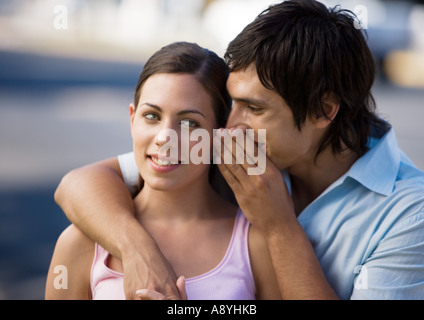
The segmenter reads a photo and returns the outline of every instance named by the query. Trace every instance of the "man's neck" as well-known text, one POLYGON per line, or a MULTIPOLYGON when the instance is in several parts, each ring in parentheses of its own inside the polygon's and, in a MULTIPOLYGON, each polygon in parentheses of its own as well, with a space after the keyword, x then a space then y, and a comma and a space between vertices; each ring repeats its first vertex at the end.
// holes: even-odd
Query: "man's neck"
POLYGON ((339 154, 335 155, 332 150, 331 145, 324 150, 314 159, 310 159, 289 168, 288 171, 290 175, 292 192, 296 214, 298 215, 312 202, 320 195, 334 182, 349 170, 352 165, 358 158, 357 154, 348 149, 339 154))

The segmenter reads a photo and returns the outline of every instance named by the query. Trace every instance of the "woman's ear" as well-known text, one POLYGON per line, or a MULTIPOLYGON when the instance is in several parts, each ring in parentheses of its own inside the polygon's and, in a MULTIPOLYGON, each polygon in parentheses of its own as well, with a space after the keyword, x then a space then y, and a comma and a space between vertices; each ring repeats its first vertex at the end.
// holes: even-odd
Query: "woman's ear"
POLYGON ((322 110, 324 114, 317 116, 317 124, 319 128, 326 128, 333 121, 337 114, 340 108, 340 104, 338 100, 333 93, 325 93, 322 99, 322 110))
POLYGON ((131 103, 129 106, 130 117, 131 123, 131 130, 132 130, 134 118, 135 116, 135 110, 136 112, 135 108, 136 110, 134 103, 131 103))

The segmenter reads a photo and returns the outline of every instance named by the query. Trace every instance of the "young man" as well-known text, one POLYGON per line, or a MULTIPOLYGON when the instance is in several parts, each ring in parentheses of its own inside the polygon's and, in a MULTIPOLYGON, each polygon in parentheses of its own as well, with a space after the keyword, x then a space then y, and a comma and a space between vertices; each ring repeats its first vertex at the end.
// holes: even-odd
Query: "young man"
MULTIPOLYGON (((248 164, 219 164, 221 172, 233 191, 239 205, 250 222, 261 230, 267 242, 283 298, 292 299, 334 299, 420 299, 424 298, 424 174, 415 167, 397 146, 393 130, 374 113, 374 102, 370 92, 374 80, 375 64, 361 31, 350 13, 339 9, 329 9, 315 0, 285 1, 266 10, 244 29, 228 47, 226 58, 232 70, 227 86, 234 103, 226 128, 266 129, 266 169, 263 175, 247 175, 248 164)), ((137 289, 146 288, 159 291, 169 298, 179 298, 175 285, 176 277, 150 237, 134 219, 131 196, 123 182, 121 173, 129 186, 137 184, 138 174, 130 154, 77 169, 66 175, 56 191, 56 200, 73 223, 113 254, 122 259, 127 297, 133 298, 137 289), (115 232, 115 224, 120 224, 126 232, 115 232)))

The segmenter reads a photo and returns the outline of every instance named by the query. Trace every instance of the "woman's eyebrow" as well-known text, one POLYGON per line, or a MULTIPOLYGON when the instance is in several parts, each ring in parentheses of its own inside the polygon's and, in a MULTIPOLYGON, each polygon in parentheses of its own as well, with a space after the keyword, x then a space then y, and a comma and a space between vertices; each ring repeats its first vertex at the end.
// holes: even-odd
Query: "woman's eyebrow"
POLYGON ((144 102, 139 105, 145 105, 154 109, 160 112, 162 112, 162 109, 158 106, 157 105, 146 102, 144 102))
MULTIPOLYGON (((185 110, 183 110, 178 112, 177 114, 178 116, 187 114, 188 113, 193 113, 198 114, 205 118, 206 119, 205 115, 201 112, 197 110, 189 109, 185 110)), ((144 102, 140 105, 145 105, 154 109, 160 112, 164 111, 158 106, 154 104, 148 102, 144 102)))
POLYGON ((206 116, 205 118, 204 114, 197 110, 183 110, 179 112, 178 111, 177 115, 183 115, 189 113, 193 113, 201 115, 202 117, 206 119, 206 116))

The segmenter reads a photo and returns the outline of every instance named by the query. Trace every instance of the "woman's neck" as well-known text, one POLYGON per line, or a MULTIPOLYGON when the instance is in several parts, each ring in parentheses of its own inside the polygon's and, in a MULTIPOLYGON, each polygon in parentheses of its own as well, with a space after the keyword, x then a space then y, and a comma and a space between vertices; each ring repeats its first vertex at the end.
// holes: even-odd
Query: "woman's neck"
POLYGON ((199 182, 183 188, 165 191, 152 189, 147 183, 134 200, 136 212, 137 219, 159 219, 186 220, 205 217, 211 214, 219 203, 223 201, 215 192, 207 181, 203 183, 200 180, 199 182))

